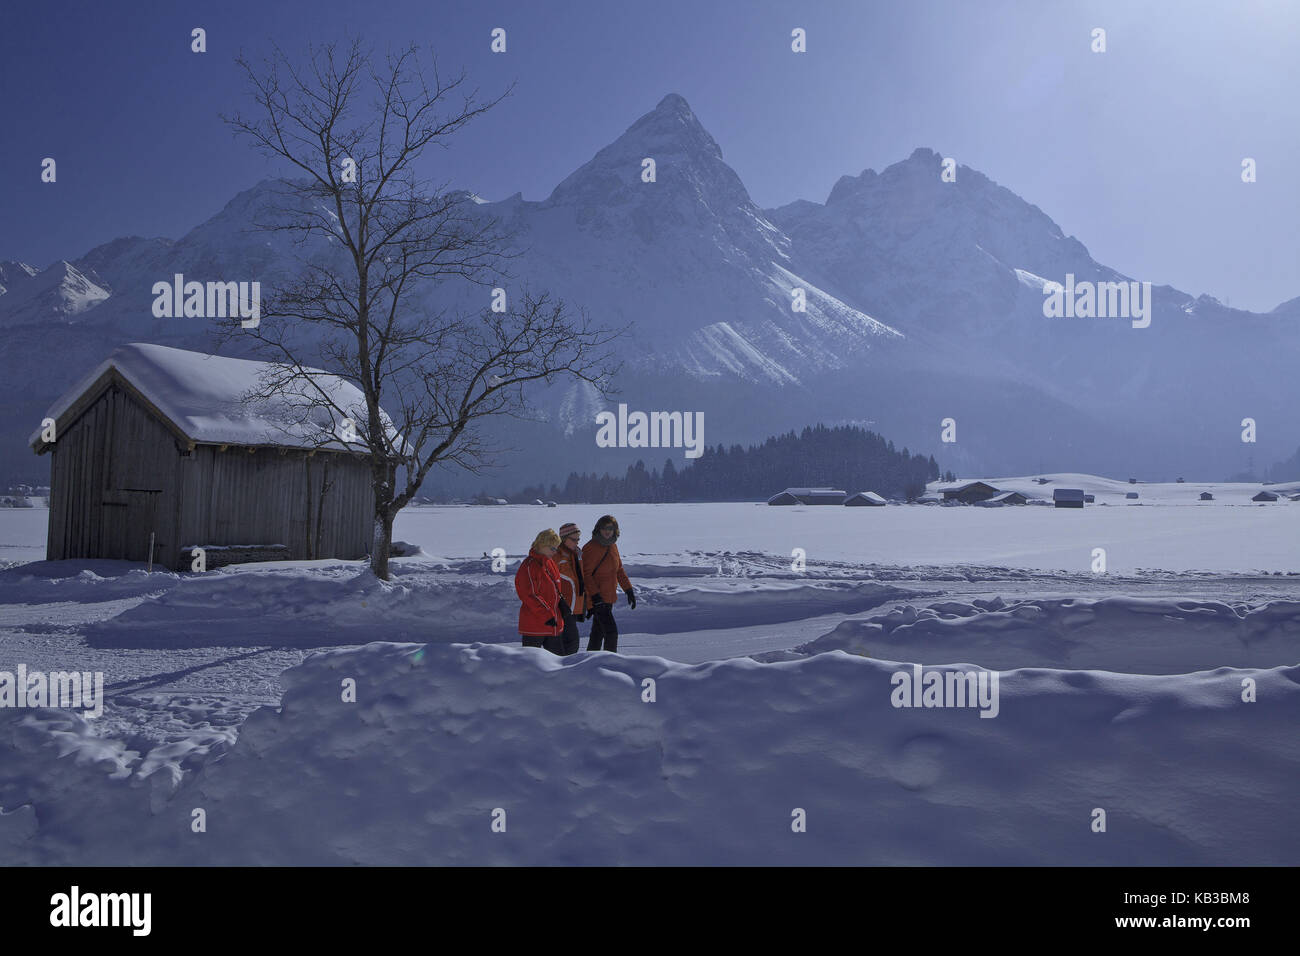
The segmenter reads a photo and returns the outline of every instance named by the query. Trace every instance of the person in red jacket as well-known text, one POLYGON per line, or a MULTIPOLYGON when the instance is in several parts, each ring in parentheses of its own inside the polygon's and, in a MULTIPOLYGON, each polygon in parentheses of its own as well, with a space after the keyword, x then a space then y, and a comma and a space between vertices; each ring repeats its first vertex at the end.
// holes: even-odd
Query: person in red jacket
POLYGON ((627 597, 629 608, 634 609, 636 605, 635 593, 623 566, 616 542, 619 535, 618 523, 612 515, 604 515, 597 522, 592 539, 582 549, 582 571, 588 605, 593 623, 587 647, 588 651, 603 650, 617 652, 618 630, 612 612, 613 603, 617 600, 617 585, 622 587, 627 597))
POLYGON ((520 565, 515 577, 515 590, 521 601, 519 626, 523 647, 542 647, 558 655, 563 655, 563 635, 565 619, 571 612, 561 593, 561 580, 553 558, 560 544, 559 535, 551 528, 538 533, 528 554, 520 565))

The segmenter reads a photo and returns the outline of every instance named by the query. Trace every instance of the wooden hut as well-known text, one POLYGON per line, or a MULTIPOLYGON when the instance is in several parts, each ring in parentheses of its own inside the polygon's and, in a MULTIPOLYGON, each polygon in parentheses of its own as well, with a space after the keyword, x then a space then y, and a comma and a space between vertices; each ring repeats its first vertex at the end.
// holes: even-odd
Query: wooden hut
POLYGON ((888 503, 885 498, 873 492, 861 492, 844 500, 843 504, 846 506, 857 507, 866 506, 871 507, 880 506, 884 506, 888 503))
POLYGON ((999 489, 981 481, 975 481, 952 487, 940 489, 945 501, 954 501, 966 504, 971 504, 990 499, 999 494, 999 489))
POLYGON ((846 491, 825 487, 816 488, 788 488, 769 499, 767 503, 771 505, 839 505, 843 504, 847 495, 846 491))
POLYGON ((1278 501, 1278 495, 1274 493, 1266 491, 1259 491, 1251 500, 1254 502, 1274 502, 1278 501))
MULTIPOLYGON (((119 348, 67 392, 49 410, 54 435, 41 428, 29 440, 35 453, 51 455, 51 490, 46 559, 114 559, 154 563, 175 570, 191 569, 195 548, 203 548, 206 568, 242 561, 325 558, 359 559, 368 553, 373 535, 372 471, 357 436, 366 434, 365 398, 359 389, 335 375, 305 368, 297 380, 286 380, 283 367, 136 342, 119 348)), ((402 441, 385 419, 390 438, 402 441)))
POLYGON ((1214 497, 1212 493, 1207 491, 1200 493, 1199 498, 1200 501, 1213 501, 1214 497))
POLYGON ((1016 491, 1007 491, 999 494, 990 499, 989 502, 1005 505, 1023 505, 1027 504, 1029 500, 1028 496, 1016 491))
POLYGON ((1056 508, 1083 508, 1085 503, 1085 494, 1082 489, 1058 488, 1053 491, 1053 501, 1056 508))

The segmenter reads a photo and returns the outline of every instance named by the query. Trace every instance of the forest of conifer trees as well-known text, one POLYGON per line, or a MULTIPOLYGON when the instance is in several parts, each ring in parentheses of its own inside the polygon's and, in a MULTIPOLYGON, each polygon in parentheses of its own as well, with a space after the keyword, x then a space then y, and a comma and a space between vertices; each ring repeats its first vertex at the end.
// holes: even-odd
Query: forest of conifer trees
POLYGON ((770 438, 760 445, 706 447, 700 457, 679 467, 671 457, 665 459, 663 469, 648 469, 641 459, 621 476, 570 473, 563 487, 535 485, 501 496, 512 502, 529 502, 537 499, 568 503, 640 503, 706 501, 762 501, 788 487, 829 486, 849 492, 874 491, 886 497, 911 499, 923 495, 926 482, 939 478, 939 468, 933 456, 912 455, 908 449, 896 450, 892 442, 875 433, 856 426, 827 426, 820 424, 770 438))

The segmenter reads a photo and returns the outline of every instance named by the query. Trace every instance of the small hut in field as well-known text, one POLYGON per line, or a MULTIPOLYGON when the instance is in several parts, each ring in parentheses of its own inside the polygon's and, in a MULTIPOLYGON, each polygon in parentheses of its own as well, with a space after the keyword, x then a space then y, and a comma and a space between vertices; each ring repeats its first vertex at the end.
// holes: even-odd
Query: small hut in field
POLYGON ((815 488, 788 488, 769 499, 767 503, 771 505, 839 505, 843 504, 847 495, 846 491, 825 487, 815 488))
POLYGON ((884 506, 888 503, 885 498, 873 492, 861 492, 846 499, 843 503, 845 506, 856 507, 871 507, 884 506))
POLYGON ((1266 491, 1259 491, 1251 500, 1254 502, 1274 502, 1278 501, 1278 495, 1274 493, 1266 491))
POLYGON ((998 489, 982 481, 976 481, 940 489, 944 501, 953 501, 965 504, 971 504, 988 500, 1001 493, 998 489))
MULTIPOLYGON (((29 439, 35 453, 51 455, 51 488, 47 548, 48 560, 101 558, 154 563, 173 570, 190 569, 195 549, 203 549, 206 568, 242 561, 365 557, 373 539, 372 473, 359 436, 366 435, 365 395, 351 383, 318 369, 303 369, 292 379, 283 366, 140 343, 121 346, 65 393, 47 412, 53 429, 39 428, 29 439)), ((385 418, 390 439, 402 441, 385 418)))
POLYGON ((1085 503, 1085 494, 1082 489, 1062 488, 1056 488, 1053 494, 1053 501, 1056 508, 1083 508, 1085 503))
POLYGON ((989 502, 1004 505, 1023 505, 1027 504, 1029 500, 1028 496, 1016 491, 1008 491, 997 495, 990 499, 989 502))

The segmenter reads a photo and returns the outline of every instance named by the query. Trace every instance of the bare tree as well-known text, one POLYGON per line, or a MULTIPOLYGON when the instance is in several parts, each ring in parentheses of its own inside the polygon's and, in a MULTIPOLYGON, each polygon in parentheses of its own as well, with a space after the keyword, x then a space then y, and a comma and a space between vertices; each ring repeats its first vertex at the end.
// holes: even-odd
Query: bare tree
POLYGON ((222 118, 261 152, 288 162, 291 174, 279 181, 279 203, 256 228, 288 235, 302 251, 299 271, 263 299, 260 324, 248 330, 231 321, 223 336, 253 336, 276 370, 264 383, 265 393, 305 395, 303 417, 319 420, 323 411, 335 427, 322 430, 322 443, 355 447, 370 459, 374 500, 374 536, 370 569, 387 580, 394 517, 409 503, 436 462, 456 463, 476 473, 500 450, 486 445, 478 427, 491 415, 530 418, 524 386, 566 375, 589 382, 605 397, 616 369, 608 345, 618 333, 593 326, 581 309, 577 316, 552 295, 511 287, 504 311, 489 306, 488 288, 505 282, 509 238, 464 194, 431 185, 421 174, 430 147, 446 147, 448 139, 511 92, 486 101, 464 88, 465 73, 445 82, 434 63, 424 69, 416 46, 378 58, 356 41, 310 48, 302 64, 295 64, 277 47, 257 67, 241 55, 257 113, 222 118), (431 287, 451 283, 477 290, 483 310, 432 306, 431 287), (365 398, 363 415, 341 405, 337 390, 322 386, 321 367, 356 385, 365 398))

